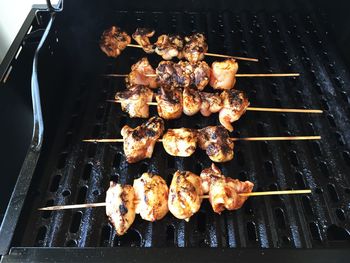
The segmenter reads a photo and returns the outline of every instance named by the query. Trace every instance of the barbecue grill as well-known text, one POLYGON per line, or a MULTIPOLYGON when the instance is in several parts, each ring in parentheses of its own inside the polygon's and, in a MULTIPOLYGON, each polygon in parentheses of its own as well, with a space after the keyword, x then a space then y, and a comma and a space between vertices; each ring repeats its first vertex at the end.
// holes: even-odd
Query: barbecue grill
MULTIPOLYGON (((208 262, 241 260, 266 262, 272 260, 318 262, 333 260, 344 262, 350 257, 350 185, 348 176, 350 172, 350 108, 349 104, 350 84, 345 41, 335 35, 330 22, 333 13, 314 4, 292 1, 282 4, 272 1, 263 6, 253 1, 223 2, 178 1, 167 5, 163 3, 100 1, 65 1, 63 10, 36 6, 30 13, 9 52, 0 67, 0 98, 5 114, 1 133, 3 140, 3 174, 0 189, 5 195, 1 199, 0 262, 47 261, 65 261, 94 262, 103 260, 140 261, 208 262), (272 136, 298 134, 321 135, 321 141, 269 142, 236 142, 234 160, 219 165, 225 175, 254 182, 256 191, 311 188, 312 195, 294 196, 251 197, 240 210, 214 214, 208 201, 204 201, 200 210, 188 223, 173 217, 170 213, 162 220, 152 223, 137 218, 132 226, 124 236, 117 236, 108 221, 104 208, 94 208, 47 212, 37 211, 39 207, 61 204, 103 202, 110 180, 129 184, 146 171, 158 173, 170 184, 173 173, 179 169, 188 170, 199 174, 202 169, 210 166, 210 161, 203 152, 198 151, 188 159, 167 155, 160 144, 156 146, 153 157, 135 164, 128 164, 123 154, 122 144, 88 144, 81 141, 87 138, 119 138, 121 127, 126 124, 133 127, 142 123, 141 119, 130 119, 117 105, 105 101, 114 98, 115 91, 125 89, 124 79, 104 79, 101 74, 128 73, 131 65, 145 55, 142 50, 128 48, 116 59, 108 58, 99 50, 98 41, 102 31, 112 25, 118 25, 129 33, 141 26, 154 28, 158 34, 203 32, 207 37, 210 52, 260 58, 260 63, 240 62, 240 72, 301 72, 300 78, 238 79, 237 87, 247 93, 252 105, 266 107, 321 108, 325 114, 318 116, 277 113, 248 113, 235 124, 234 136, 272 136)), ((206 118, 198 115, 165 122, 167 128, 189 127, 197 128, 219 124, 216 116, 206 118)), ((150 62, 155 65, 161 59, 155 55, 149 55, 150 62)), ((157 115, 156 109, 152 106, 150 115, 157 115)), ((207 57, 206 62, 215 61, 207 57)))

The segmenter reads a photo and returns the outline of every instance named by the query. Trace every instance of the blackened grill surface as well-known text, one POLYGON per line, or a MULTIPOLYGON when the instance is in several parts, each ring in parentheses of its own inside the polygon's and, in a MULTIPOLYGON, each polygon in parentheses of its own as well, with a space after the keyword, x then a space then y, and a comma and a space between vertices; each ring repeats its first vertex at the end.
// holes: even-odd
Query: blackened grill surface
MULTIPOLYGON (((129 184, 146 171, 158 173, 170 184, 172 175, 177 169, 189 170, 198 174, 211 164, 205 153, 199 150, 190 158, 174 158, 166 154, 161 144, 157 144, 152 158, 133 165, 128 165, 122 151, 122 144, 88 144, 80 141, 85 138, 120 138, 121 127, 126 124, 134 127, 145 120, 131 119, 121 111, 120 106, 105 101, 114 98, 115 91, 125 89, 123 79, 103 79, 97 71, 94 76, 87 74, 78 80, 79 96, 65 99, 72 105, 57 123, 58 130, 56 138, 46 162, 36 175, 35 188, 37 194, 27 200, 26 209, 21 218, 12 246, 67 247, 110 247, 114 246, 139 247, 300 248, 349 247, 349 211, 350 189, 349 180, 346 175, 350 174, 350 151, 348 143, 350 137, 349 76, 332 43, 325 18, 311 14, 257 13, 239 13, 115 12, 108 20, 100 24, 98 32, 91 33, 98 49, 98 37, 103 30, 112 25, 117 25, 131 33, 140 25, 155 28, 157 34, 202 32, 207 36, 210 52, 256 57, 260 58, 260 64, 239 62, 240 73, 261 72, 301 72, 301 78, 238 79, 236 87, 247 93, 252 106, 321 108, 326 112, 322 115, 281 114, 248 112, 235 124, 235 136, 322 135, 322 141, 298 142, 238 142, 235 147, 235 157, 233 161, 219 165, 225 175, 254 182, 255 191, 285 189, 312 189, 312 194, 303 196, 283 196, 250 198, 240 210, 215 215, 208 202, 204 201, 200 210, 188 223, 175 219, 170 213, 161 221, 154 223, 141 220, 139 216, 125 236, 118 237, 109 224, 103 208, 74 210, 62 212, 38 212, 36 208, 50 205, 98 202, 103 201, 110 179, 129 184)), ((130 66, 145 54, 140 50, 128 48, 119 58, 107 60, 102 53, 96 60, 106 60, 104 73, 125 73, 130 70, 130 66)), ((197 128, 218 124, 218 115, 207 118, 196 115, 166 122, 166 128, 182 127, 197 128)), ((154 66, 160 59, 154 55, 148 55, 154 66)), ((152 107, 151 113, 156 115, 156 108, 152 107)), ((206 62, 214 61, 207 56, 206 62)))

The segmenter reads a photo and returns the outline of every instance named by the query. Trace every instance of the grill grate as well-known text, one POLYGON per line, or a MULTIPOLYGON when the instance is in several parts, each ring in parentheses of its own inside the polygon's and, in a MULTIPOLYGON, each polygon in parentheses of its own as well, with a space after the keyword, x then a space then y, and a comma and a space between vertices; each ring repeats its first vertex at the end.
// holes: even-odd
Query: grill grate
MULTIPOLYGON (((189 170, 199 174, 202 169, 209 166, 211 161, 199 150, 190 158, 171 157, 166 155, 160 144, 156 146, 152 159, 129 165, 123 156, 121 144, 88 144, 80 142, 84 138, 97 138, 120 137, 120 128, 126 124, 133 126, 139 125, 143 120, 130 119, 121 110, 119 105, 110 104, 105 100, 113 98, 117 89, 124 89, 123 80, 117 79, 111 80, 88 76, 80 82, 80 95, 71 99, 74 104, 71 111, 66 113, 59 126, 63 127, 57 134, 54 147, 37 182, 39 194, 31 200, 26 216, 22 216, 21 221, 25 223, 24 232, 16 234, 13 246, 66 247, 178 247, 311 248, 339 246, 348 246, 350 237, 349 212, 350 188, 347 176, 350 171, 349 134, 350 126, 349 88, 350 80, 328 34, 327 20, 313 15, 253 13, 244 12, 239 14, 228 12, 219 13, 137 12, 116 12, 100 25, 96 37, 108 26, 115 23, 131 33, 137 26, 147 26, 155 28, 157 33, 180 32, 188 33, 198 31, 206 34, 211 52, 260 57, 261 63, 240 63, 240 72, 299 72, 303 75, 297 79, 238 79, 237 88, 246 91, 253 106, 322 108, 326 113, 320 117, 292 114, 247 113, 236 125, 234 135, 251 136, 269 136, 299 134, 321 135, 323 140, 312 142, 237 142, 234 161, 219 165, 225 175, 253 181, 257 190, 298 189, 311 188, 313 192, 310 196, 282 196, 250 198, 242 209, 233 212, 227 211, 220 216, 213 213, 208 202, 204 201, 200 210, 188 223, 176 219, 169 213, 162 221, 150 223, 137 218, 129 231, 119 238, 108 222, 103 208, 56 212, 38 212, 35 208, 57 204, 67 204, 103 201, 110 178, 128 184, 146 171, 160 173, 170 185, 172 173, 178 169, 189 170)), ((109 60, 104 73, 128 72, 131 65, 144 55, 142 51, 129 49, 116 60, 109 60)), ((218 124, 217 115, 209 118, 199 117, 186 117, 165 123, 168 128, 185 126, 195 128, 218 124)), ((157 64, 159 58, 151 55, 151 62, 157 64)), ((150 113, 156 114, 154 107, 150 113)))

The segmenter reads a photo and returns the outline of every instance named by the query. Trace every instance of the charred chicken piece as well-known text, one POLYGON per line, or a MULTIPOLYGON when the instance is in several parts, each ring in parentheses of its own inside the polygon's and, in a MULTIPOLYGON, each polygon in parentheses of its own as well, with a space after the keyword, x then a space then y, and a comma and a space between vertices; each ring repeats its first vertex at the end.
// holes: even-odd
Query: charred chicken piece
POLYGON ((237 72, 238 68, 238 63, 233 59, 228 59, 226 60, 212 63, 210 82, 210 86, 214 88, 215 89, 220 89, 224 90, 231 89, 234 87, 236 81, 235 76, 237 72))
POLYGON ((152 67, 146 57, 144 57, 136 63, 131 67, 131 71, 127 77, 126 78, 126 83, 128 87, 131 87, 135 85, 143 85, 153 89, 158 87, 157 80, 156 76, 147 76, 150 75, 154 75, 157 73, 156 72, 152 67))
POLYGON ((209 193, 210 188, 211 184, 217 180, 224 178, 224 176, 221 172, 219 168, 213 163, 212 163, 211 167, 205 169, 201 172, 200 176, 202 180, 202 184, 203 194, 205 194, 209 193))
POLYGON ((188 87, 185 87, 183 91, 183 110, 184 114, 189 115, 187 116, 192 116, 199 112, 202 102, 201 98, 200 93, 198 90, 192 89, 188 87))
POLYGON ((244 114, 246 110, 249 105, 249 102, 244 92, 236 90, 225 90, 220 95, 223 102, 223 107, 220 111, 219 116, 219 120, 222 125, 228 130, 231 132, 233 131, 233 127, 231 123, 236 121, 244 114))
POLYGON ((150 38, 154 35, 155 31, 148 28, 137 28, 135 32, 132 34, 132 38, 139 44, 146 53, 153 53, 154 51, 154 45, 150 43, 149 37, 150 38))
POLYGON ((197 175, 191 172, 185 171, 177 171, 174 175, 170 187, 168 205, 170 211, 176 218, 180 219, 184 219, 189 222, 189 218, 199 210, 202 201, 201 197, 203 193, 201 185, 201 178, 197 175))
POLYGON ((115 57, 119 56, 122 51, 126 48, 128 44, 130 44, 131 40, 130 36, 125 32, 120 29, 119 27, 113 26, 111 28, 104 31, 101 37, 99 45, 100 44, 101 49, 107 56, 116 58, 115 57))
POLYGON ((177 64, 173 62, 169 61, 161 61, 156 69, 157 79, 159 84, 166 86, 177 87, 188 87, 191 83, 191 76, 188 72, 181 64, 177 64))
POLYGON ((165 180, 161 176, 150 173, 143 173, 141 177, 135 180, 133 186, 135 191, 136 203, 136 213, 140 215, 142 219, 153 222, 154 221, 162 219, 167 213, 169 211, 168 206, 168 196, 169 190, 165 180))
POLYGON ((157 107, 158 112, 159 116, 163 118, 168 120, 171 119, 175 119, 180 117, 182 113, 183 104, 182 93, 180 89, 174 88, 169 88, 161 87, 158 94, 156 95, 157 107))
POLYGON ((202 92, 200 94, 202 103, 200 107, 200 111, 203 116, 209 116, 213 113, 219 112, 222 108, 222 101, 220 96, 218 93, 214 93, 202 92))
POLYGON ((135 163, 141 160, 151 157, 157 140, 158 140, 163 133, 164 129, 164 122, 161 118, 157 117, 152 117, 145 123, 135 128, 131 128, 127 125, 124 126, 121 131, 121 135, 123 136, 124 143, 123 147, 127 162, 130 163, 135 163))
POLYGON ((208 48, 205 37, 203 34, 197 33, 190 36, 185 37, 185 44, 183 50, 183 54, 184 58, 190 62, 197 62, 203 60, 206 52, 207 52, 208 48))
POLYGON ((236 179, 225 177, 219 179, 212 182, 210 186, 209 196, 209 200, 211 204, 214 211, 215 212, 220 214, 225 208, 229 210, 236 210, 242 207, 244 203, 249 197, 238 195, 241 193, 248 193, 252 192, 254 185, 252 182, 248 181, 242 182, 236 179))
POLYGON ((210 68, 208 64, 204 61, 200 61, 195 63, 194 62, 193 67, 194 69, 192 77, 192 84, 196 86, 198 90, 203 90, 208 84, 210 80, 211 69, 210 68))
POLYGON ((110 186, 106 194, 106 215, 108 216, 109 220, 116 230, 117 235, 124 235, 134 221, 135 217, 135 203, 134 205, 135 197, 134 188, 130 185, 125 185, 123 186, 114 182, 110 182, 110 186))
POLYGON ((165 151, 172 156, 187 157, 193 154, 196 148, 197 140, 197 135, 196 131, 188 128, 180 128, 176 129, 168 129, 166 133, 163 136, 162 140, 165 151))
POLYGON ((209 126, 199 130, 198 133, 198 141, 199 147, 203 150, 205 150, 210 159, 215 162, 226 162, 232 160, 234 155, 233 149, 234 145, 233 141, 229 137, 229 135, 226 129, 222 126, 209 126))
POLYGON ((155 45, 155 52, 159 55, 165 60, 170 60, 175 57, 177 57, 180 59, 182 58, 183 40, 180 36, 176 35, 171 36, 165 35, 161 35, 160 37, 159 35, 157 42, 153 45, 155 45))
POLYGON ((153 92, 149 89, 140 85, 131 87, 130 89, 120 92, 116 92, 115 99, 121 102, 121 107, 123 111, 128 113, 131 118, 136 118, 134 117, 143 118, 149 118, 149 107, 148 103, 152 101, 153 96, 153 92))

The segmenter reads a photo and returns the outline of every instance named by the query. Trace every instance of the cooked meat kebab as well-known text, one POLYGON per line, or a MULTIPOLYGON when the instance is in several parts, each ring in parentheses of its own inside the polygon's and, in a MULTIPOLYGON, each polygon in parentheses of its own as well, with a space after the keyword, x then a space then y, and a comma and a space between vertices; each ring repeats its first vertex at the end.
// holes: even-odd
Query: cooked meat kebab
MULTIPOLYGON (((198 130, 194 130, 186 128, 170 129, 164 134, 162 142, 167 153, 173 156, 187 157, 194 153, 197 144, 203 150, 205 150, 210 159, 215 162, 226 162, 232 160, 234 156, 234 144, 227 131, 223 126, 210 126, 198 130)), ((160 138, 164 130, 164 124, 162 119, 158 117, 152 117, 145 123, 135 128, 131 128, 126 125, 122 128, 121 133, 123 137, 124 143, 123 147, 127 162, 131 163, 135 163, 147 158, 151 158, 156 141, 160 138)))
MULTIPOLYGON (((180 89, 173 88, 161 87, 156 96, 157 108, 159 116, 167 120, 172 119, 180 118, 183 112, 187 115, 191 116, 199 112, 204 116, 209 116, 213 113, 219 112, 219 121, 228 131, 234 131, 231 123, 238 120, 245 112, 249 104, 249 102, 244 92, 236 90, 228 90, 224 91, 220 94, 216 93, 201 92, 197 90, 185 88, 182 93, 180 89)), ((146 103, 152 101, 151 93, 148 88, 138 86, 134 86, 128 90, 116 93, 115 99, 122 103, 122 110, 129 113, 129 117, 136 117, 147 118, 149 113, 149 105, 146 103)))
POLYGON ((152 222, 162 219, 169 211, 177 218, 189 221, 190 217, 196 213, 200 208, 203 198, 203 194, 209 194, 209 201, 214 211, 220 214, 224 209, 231 210, 236 210, 242 207, 247 198, 239 195, 241 193, 249 193, 253 191, 254 184, 248 181, 243 182, 224 176, 213 163, 210 168, 204 169, 199 176, 189 171, 176 171, 173 176, 169 189, 165 181, 161 176, 150 173, 145 173, 138 179, 134 180, 133 186, 129 185, 123 185, 111 182, 106 194, 106 213, 117 234, 121 235, 125 234, 134 221, 136 214, 140 214, 142 219, 152 222))
MULTIPOLYGON (((150 43, 150 38, 154 36, 155 31, 147 28, 137 28, 135 32, 132 34, 132 38, 137 42, 146 53, 156 53, 161 56, 165 60, 170 60, 175 57, 179 59, 184 58, 191 62, 197 62, 204 59, 205 54, 208 50, 208 46, 204 35, 199 33, 194 34, 183 38, 178 35, 160 35, 154 44, 150 43)), ((111 28, 104 31, 101 37, 100 46, 103 52, 112 57, 117 57, 126 46, 130 44, 131 38, 126 32, 121 31, 119 27, 112 26, 111 28), (106 41, 106 35, 117 35, 112 42, 110 38, 106 41)))

